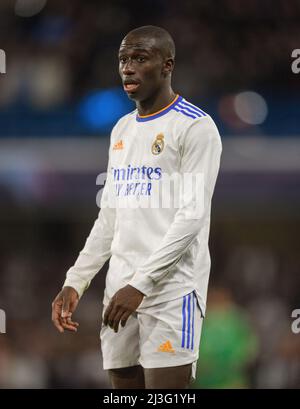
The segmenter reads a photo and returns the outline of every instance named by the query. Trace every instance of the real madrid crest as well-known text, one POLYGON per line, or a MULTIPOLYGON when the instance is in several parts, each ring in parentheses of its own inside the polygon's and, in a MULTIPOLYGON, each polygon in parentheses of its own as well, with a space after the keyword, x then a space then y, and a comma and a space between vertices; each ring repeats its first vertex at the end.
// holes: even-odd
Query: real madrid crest
POLYGON ((152 145, 151 152, 152 150, 152 154, 156 155, 160 154, 163 151, 164 147, 164 135, 161 133, 157 135, 155 140, 152 145))

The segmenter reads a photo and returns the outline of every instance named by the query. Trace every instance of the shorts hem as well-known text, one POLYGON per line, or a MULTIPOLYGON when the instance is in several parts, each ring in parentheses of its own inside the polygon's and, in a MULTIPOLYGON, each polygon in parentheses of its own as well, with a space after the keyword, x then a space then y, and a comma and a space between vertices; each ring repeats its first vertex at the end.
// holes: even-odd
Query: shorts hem
POLYGON ((103 369, 105 370, 114 369, 118 369, 140 365, 140 363, 138 362, 128 361, 130 362, 116 362, 104 363, 103 361, 103 369))
POLYGON ((161 360, 156 362, 151 362, 150 364, 146 363, 142 363, 144 362, 141 359, 140 364, 143 368, 150 369, 160 368, 169 367, 174 367, 178 366, 187 365, 193 363, 198 360, 198 356, 195 356, 195 357, 188 359, 179 361, 179 360, 174 361, 170 360, 167 361, 169 362, 162 362, 161 360))

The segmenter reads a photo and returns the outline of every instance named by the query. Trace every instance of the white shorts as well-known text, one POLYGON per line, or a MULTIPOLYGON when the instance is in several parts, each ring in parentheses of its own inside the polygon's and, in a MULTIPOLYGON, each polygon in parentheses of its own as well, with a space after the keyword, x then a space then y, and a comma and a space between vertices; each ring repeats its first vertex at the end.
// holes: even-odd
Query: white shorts
MULTIPOLYGON (((140 365, 145 368, 156 368, 178 366, 193 363, 192 368, 192 380, 196 378, 196 367, 199 354, 199 348, 202 325, 203 320, 196 296, 194 292, 180 298, 145 308, 138 308, 136 312, 129 317, 125 327, 120 326, 117 334, 108 326, 103 326, 103 316, 100 335, 103 358, 103 366, 105 370, 140 365)), ((109 300, 104 304, 103 315, 108 304, 109 300)))

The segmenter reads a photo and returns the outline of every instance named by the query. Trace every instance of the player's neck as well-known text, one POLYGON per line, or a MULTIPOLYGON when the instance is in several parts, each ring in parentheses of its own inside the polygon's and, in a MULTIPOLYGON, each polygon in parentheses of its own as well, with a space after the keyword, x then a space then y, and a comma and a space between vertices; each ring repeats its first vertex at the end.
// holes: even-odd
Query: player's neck
POLYGON ((159 92, 148 99, 143 101, 138 101, 136 104, 139 116, 149 115, 159 111, 170 104, 175 99, 176 95, 172 89, 173 88, 168 88, 167 90, 163 89, 159 92))

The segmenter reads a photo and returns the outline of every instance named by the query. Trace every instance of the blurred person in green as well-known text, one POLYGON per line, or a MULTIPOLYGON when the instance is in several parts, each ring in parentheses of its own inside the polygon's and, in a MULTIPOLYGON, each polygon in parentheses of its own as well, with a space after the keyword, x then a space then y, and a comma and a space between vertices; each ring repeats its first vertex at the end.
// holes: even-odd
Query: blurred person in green
POLYGON ((203 388, 248 388, 250 384, 248 371, 249 365, 253 362, 257 355, 258 351, 258 343, 255 331, 246 314, 240 307, 236 305, 228 289, 220 287, 214 287, 209 294, 208 311, 204 322, 200 356, 198 361, 197 374, 197 378, 192 386, 194 389, 203 388))

